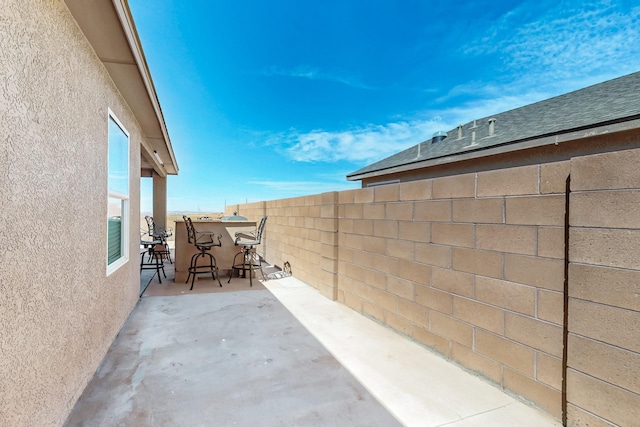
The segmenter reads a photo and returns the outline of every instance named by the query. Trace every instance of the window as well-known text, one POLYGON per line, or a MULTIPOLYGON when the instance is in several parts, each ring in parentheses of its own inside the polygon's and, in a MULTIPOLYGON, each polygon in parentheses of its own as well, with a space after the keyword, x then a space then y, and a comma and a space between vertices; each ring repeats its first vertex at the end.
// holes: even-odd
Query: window
POLYGON ((129 215, 128 211, 129 203, 129 134, 115 116, 109 109, 108 132, 108 193, 107 216, 107 274, 111 273, 127 262, 129 257, 128 244, 129 215))

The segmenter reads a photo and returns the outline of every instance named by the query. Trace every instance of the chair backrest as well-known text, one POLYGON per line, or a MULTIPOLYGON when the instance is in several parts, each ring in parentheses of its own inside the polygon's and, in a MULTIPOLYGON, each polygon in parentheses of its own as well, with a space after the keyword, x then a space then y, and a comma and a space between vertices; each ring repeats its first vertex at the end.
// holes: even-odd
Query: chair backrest
POLYGON ((256 236, 256 241, 260 243, 262 238, 262 236, 267 218, 269 218, 266 216, 262 218, 259 225, 257 229, 256 236))
POLYGON ((155 224, 154 220, 152 216, 145 216, 145 219, 147 223, 148 228, 148 232, 149 236, 153 236, 156 234, 155 231, 155 224))
POLYGON ((187 230, 188 244, 193 244, 196 240, 196 236, 195 229, 194 227, 191 219, 185 215, 183 215, 184 222, 187 230))

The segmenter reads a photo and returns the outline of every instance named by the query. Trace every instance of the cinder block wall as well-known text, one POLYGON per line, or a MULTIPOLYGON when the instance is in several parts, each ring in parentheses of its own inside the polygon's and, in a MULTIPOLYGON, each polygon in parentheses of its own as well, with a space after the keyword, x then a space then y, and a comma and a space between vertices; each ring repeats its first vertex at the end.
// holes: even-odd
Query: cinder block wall
POLYGON ((256 221, 266 215, 268 217, 262 244, 257 250, 268 261, 282 268, 285 262, 289 262, 292 267, 294 275, 301 280, 317 288, 324 296, 335 300, 337 287, 337 227, 338 223, 336 202, 338 192, 317 195, 227 207, 225 214, 229 214, 236 210, 239 214, 256 221))
POLYGON ((356 310, 375 318, 466 367, 480 373, 498 385, 527 398, 556 417, 561 415, 562 354, 563 344, 562 322, 563 316, 565 183, 569 172, 569 162, 468 174, 355 190, 340 195, 339 300, 356 310))
POLYGON ((269 216, 265 254, 269 261, 279 265, 288 259, 295 275, 323 293, 429 347, 466 368, 479 373, 500 387, 524 397, 557 418, 562 418, 563 336, 564 308, 566 183, 571 173, 570 219, 569 312, 567 404, 567 425, 632 425, 640 414, 640 300, 640 230, 640 175, 635 169, 640 162, 640 149, 543 164, 481 172, 297 198, 266 202, 264 212, 269 216))
POLYGON ((640 418, 640 229, 640 174, 637 169, 640 164, 640 149, 614 153, 589 156, 573 159, 571 166, 571 184, 569 260, 569 314, 568 365, 567 380, 568 418, 570 426, 625 426, 638 425, 640 418))

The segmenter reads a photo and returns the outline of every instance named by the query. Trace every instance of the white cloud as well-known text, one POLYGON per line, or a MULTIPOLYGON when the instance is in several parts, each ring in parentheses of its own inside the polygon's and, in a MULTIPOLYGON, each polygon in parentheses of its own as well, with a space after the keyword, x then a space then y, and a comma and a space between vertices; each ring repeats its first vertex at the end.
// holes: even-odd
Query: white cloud
MULTIPOLYGON (((218 201, 212 205, 227 206, 237 204, 248 203, 266 200, 271 200, 320 194, 328 192, 349 190, 361 187, 359 182, 350 182, 345 180, 346 172, 339 177, 331 177, 325 181, 317 181, 311 180, 297 181, 293 180, 289 181, 267 180, 254 179, 247 182, 242 191, 236 192, 235 196, 218 201)), ((319 175, 317 179, 323 179, 319 175)))
POLYGON ((284 197, 293 197, 304 194, 319 194, 324 192, 344 190, 360 186, 357 184, 349 183, 344 180, 345 173, 339 181, 260 181, 262 180, 249 181, 248 185, 262 187, 262 190, 259 190, 261 195, 272 192, 281 195, 287 195, 284 197))
POLYGON ((487 82, 479 80, 474 80, 457 85, 450 89, 446 94, 435 99, 435 102, 443 104, 452 99, 458 97, 463 98, 484 99, 489 100, 508 96, 513 93, 519 93, 521 92, 520 88, 510 88, 506 85, 501 85, 496 82, 487 82))
POLYGON ((327 162, 348 161, 362 165, 382 159, 431 138, 434 132, 442 130, 448 131, 460 124, 532 103, 547 98, 546 94, 539 92, 531 92, 517 96, 505 96, 487 100, 475 101, 458 106, 437 111, 428 111, 421 114, 421 118, 378 125, 372 124, 363 127, 334 131, 326 131, 318 130, 302 133, 292 129, 288 134, 279 134, 269 140, 285 141, 287 155, 294 161, 305 162, 327 162))
POLYGON ((533 90, 535 91, 525 91, 512 95, 507 95, 499 97, 468 102, 461 105, 444 109, 441 112, 442 117, 451 125, 445 129, 450 130, 460 124, 465 124, 473 120, 508 111, 512 109, 531 104, 550 97, 549 93, 533 90))
POLYGON ((483 35, 463 48, 464 53, 475 55, 497 54, 513 82, 521 86, 535 87, 541 84, 549 88, 556 86, 561 93, 636 71, 640 68, 640 7, 625 7, 623 3, 606 0, 577 2, 575 6, 567 6, 567 2, 554 2, 543 8, 538 1, 522 3, 515 9, 507 13, 483 35), (545 11, 542 15, 532 18, 540 9, 545 11))
POLYGON ((416 120, 378 125, 372 124, 362 127, 337 131, 326 131, 318 130, 305 133, 291 132, 286 138, 288 146, 286 152, 294 161, 309 162, 334 162, 344 160, 359 163, 379 159, 391 153, 396 152, 430 137, 426 135, 431 129, 443 127, 437 120, 416 120))
POLYGON ((276 67, 271 67, 261 73, 262 75, 269 76, 282 76, 287 77, 302 78, 310 80, 320 80, 336 82, 352 87, 370 90, 373 88, 363 83, 358 77, 346 75, 338 72, 329 72, 307 65, 300 65, 291 69, 287 69, 276 67))

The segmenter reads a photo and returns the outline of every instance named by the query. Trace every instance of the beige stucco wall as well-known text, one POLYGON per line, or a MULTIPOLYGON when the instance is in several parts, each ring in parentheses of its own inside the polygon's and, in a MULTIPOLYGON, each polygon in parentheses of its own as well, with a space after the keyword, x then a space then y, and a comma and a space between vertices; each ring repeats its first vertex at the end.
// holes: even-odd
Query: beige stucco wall
MULTIPOLYGON (((557 418, 563 417, 563 382, 565 286, 565 232, 567 179, 571 174, 568 289, 567 420, 569 426, 593 425, 598 426, 631 425, 640 415, 640 328, 640 308, 637 301, 640 294, 640 241, 638 211, 640 200, 640 149, 578 157, 562 161, 461 174, 369 188, 235 206, 240 213, 253 219, 269 214, 263 253, 271 263, 291 262, 293 274, 332 298, 381 322, 512 393, 516 393, 557 418)), ((640 132, 633 131, 611 140, 640 145, 640 132)))
POLYGON ((140 131, 137 123, 62 1, 58 0, 5 0, 0 11, 0 192, 0 354, 0 424, 8 426, 50 426, 61 425, 137 301, 139 288, 138 255, 139 211, 140 131), (108 107, 112 109, 131 134, 130 229, 130 262, 111 275, 106 274, 107 131, 108 107))

